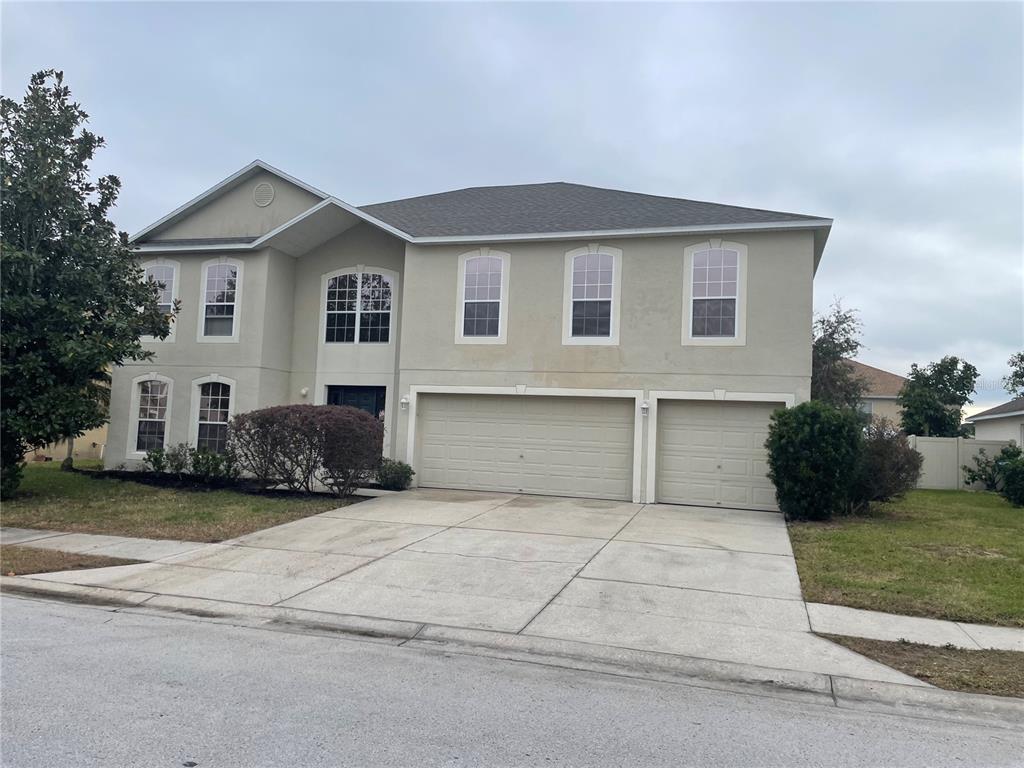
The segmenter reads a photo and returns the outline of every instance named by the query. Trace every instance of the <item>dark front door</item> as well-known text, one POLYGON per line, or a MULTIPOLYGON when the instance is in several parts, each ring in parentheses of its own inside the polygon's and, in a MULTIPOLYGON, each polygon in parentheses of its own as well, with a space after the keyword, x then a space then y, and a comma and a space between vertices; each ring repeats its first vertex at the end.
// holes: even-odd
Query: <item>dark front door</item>
POLYGON ((365 411, 378 418, 383 418, 385 406, 385 396, 386 388, 382 386, 327 386, 327 404, 351 406, 365 411))

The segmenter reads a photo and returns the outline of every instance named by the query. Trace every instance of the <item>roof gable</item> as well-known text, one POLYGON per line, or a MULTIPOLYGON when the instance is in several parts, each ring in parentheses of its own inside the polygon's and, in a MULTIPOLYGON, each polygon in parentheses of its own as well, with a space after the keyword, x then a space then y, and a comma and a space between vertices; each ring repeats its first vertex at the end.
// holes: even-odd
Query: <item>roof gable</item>
POLYGON ((287 222, 328 198, 326 194, 261 161, 256 160, 186 203, 130 238, 134 243, 199 242, 209 241, 250 242, 287 222), (259 184, 270 184, 273 190, 271 202, 257 205, 254 191, 259 184))
POLYGON ((847 360, 846 362, 853 370, 855 376, 865 381, 867 386, 864 397, 873 397, 894 398, 899 394, 907 380, 906 378, 872 366, 867 365, 855 360, 847 360))

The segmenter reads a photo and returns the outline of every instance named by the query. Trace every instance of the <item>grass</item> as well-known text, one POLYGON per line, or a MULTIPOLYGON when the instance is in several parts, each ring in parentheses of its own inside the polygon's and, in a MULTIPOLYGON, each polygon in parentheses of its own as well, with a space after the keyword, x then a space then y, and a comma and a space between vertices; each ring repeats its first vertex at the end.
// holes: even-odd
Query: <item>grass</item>
POLYGON ((1024 653, 1011 651, 983 650, 971 650, 923 645, 904 641, 885 641, 839 636, 823 635, 828 639, 861 654, 935 686, 949 690, 1005 696, 1024 697, 1024 653))
POLYGON ((1024 509, 1014 508, 996 494, 962 491, 913 490, 901 501, 876 506, 869 515, 838 519, 828 523, 791 523, 789 527, 805 600, 919 616, 1020 627, 1024 627, 1024 509))
POLYGON ((69 553, 44 549, 35 549, 28 546, 5 546, 0 551, 0 573, 6 576, 14 575, 19 576, 48 572, 85 569, 134 564, 140 562, 136 560, 90 555, 69 553))
POLYGON ((205 542, 220 541, 330 510, 351 502, 327 496, 260 495, 230 490, 203 491, 154 487, 130 481, 90 476, 90 472, 61 472, 58 462, 28 464, 16 497, 4 504, 0 516, 3 526, 205 542))

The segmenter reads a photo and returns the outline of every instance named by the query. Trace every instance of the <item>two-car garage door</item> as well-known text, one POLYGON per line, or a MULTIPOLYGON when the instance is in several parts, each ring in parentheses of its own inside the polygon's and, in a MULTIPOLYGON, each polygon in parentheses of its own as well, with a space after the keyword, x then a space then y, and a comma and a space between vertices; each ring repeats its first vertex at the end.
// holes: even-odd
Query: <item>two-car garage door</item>
POLYGON ((556 396, 518 396, 451 394, 423 394, 418 405, 419 436, 417 478, 420 486, 631 500, 632 496, 635 406, 633 399, 556 396))

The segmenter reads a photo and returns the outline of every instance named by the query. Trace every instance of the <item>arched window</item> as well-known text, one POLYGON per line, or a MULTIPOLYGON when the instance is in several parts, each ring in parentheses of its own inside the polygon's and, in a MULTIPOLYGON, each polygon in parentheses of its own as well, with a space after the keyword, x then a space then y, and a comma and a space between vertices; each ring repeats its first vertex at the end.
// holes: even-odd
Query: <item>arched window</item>
POLYGON ((241 264, 227 261, 214 261, 206 264, 204 271, 200 340, 229 341, 236 341, 238 337, 238 301, 240 292, 241 264))
POLYGON ((200 385, 199 396, 198 427, 196 443, 197 449, 220 453, 226 449, 228 421, 230 417, 231 385, 221 382, 207 382, 200 385))
POLYGON ((332 276, 326 280, 326 306, 325 343, 388 343, 390 339, 390 325, 392 306, 393 282, 390 276, 371 271, 363 272, 355 271, 332 276))
POLYGON ((175 276, 175 266, 168 264, 153 264, 145 267, 145 281, 157 284, 159 293, 158 306, 161 312, 168 315, 172 313, 173 303, 176 293, 175 276))
POLYGON ((572 304, 571 337, 610 337, 612 324, 613 272, 613 257, 610 253, 594 252, 574 256, 572 263, 572 304))
POLYGON ((163 449, 165 445, 169 386, 167 382, 158 380, 145 380, 138 383, 138 405, 136 439, 136 450, 143 453, 152 450, 163 449))
POLYGON ((503 260, 501 256, 486 255, 467 258, 464 266, 463 305, 463 328, 462 332, 464 337, 498 337, 501 311, 503 260))
POLYGON ((739 255, 737 250, 721 247, 697 251, 693 253, 692 283, 691 334, 692 338, 735 338, 737 331, 737 307, 739 292, 739 255))

